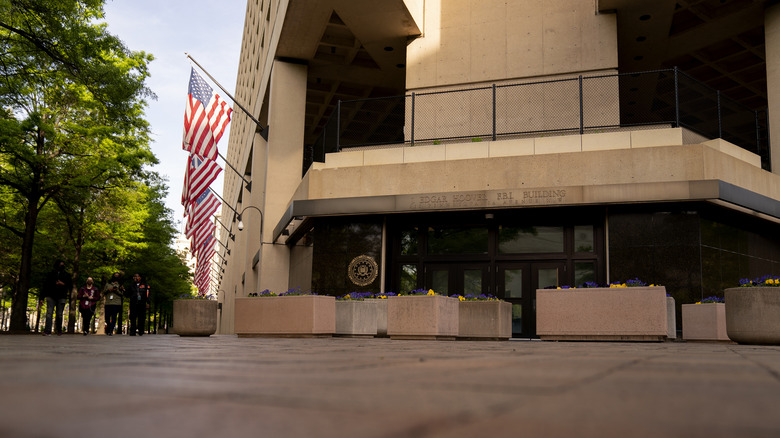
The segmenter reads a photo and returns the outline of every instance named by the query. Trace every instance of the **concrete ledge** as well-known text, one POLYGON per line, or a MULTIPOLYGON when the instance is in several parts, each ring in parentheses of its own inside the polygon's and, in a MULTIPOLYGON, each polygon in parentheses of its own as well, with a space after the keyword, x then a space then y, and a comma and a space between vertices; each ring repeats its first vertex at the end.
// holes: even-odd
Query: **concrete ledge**
POLYGON ((489 144, 492 142, 471 142, 469 143, 459 143, 446 145, 445 154, 445 159, 448 160, 471 159, 480 158, 489 158, 489 144))
POLYGON ((578 152, 582 152, 582 136, 578 135, 568 135, 564 136, 556 136, 535 138, 534 141, 535 148, 534 150, 536 155, 561 153, 578 152))
POLYGON ((492 142, 489 143, 489 155, 491 158, 498 157, 503 157, 525 155, 534 155, 534 139, 530 138, 525 139, 508 139, 492 142))
POLYGON ((404 148, 404 162, 407 163, 427 162, 434 161, 444 161, 446 158, 446 145, 433 145, 431 146, 421 146, 404 148))
POLYGON ((629 149, 631 146, 631 132, 611 132, 609 133, 588 134, 582 135, 582 151, 586 152, 589 151, 612 150, 619 149, 629 149))
POLYGON ((666 128, 664 129, 640 130, 630 132, 631 136, 631 148, 636 148, 662 146, 681 145, 683 144, 683 135, 682 128, 666 128))
POLYGON ((325 164, 327 168, 351 167, 362 166, 364 165, 364 151, 344 151, 342 152, 326 154, 326 160, 325 164))

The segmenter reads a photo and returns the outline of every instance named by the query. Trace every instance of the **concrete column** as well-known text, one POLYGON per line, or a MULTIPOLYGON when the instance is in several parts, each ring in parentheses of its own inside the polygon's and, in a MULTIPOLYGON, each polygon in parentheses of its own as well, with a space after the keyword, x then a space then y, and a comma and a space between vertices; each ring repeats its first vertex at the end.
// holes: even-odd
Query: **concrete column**
POLYGON ((773 173, 780 174, 780 5, 776 5, 765 9, 765 51, 766 61, 769 116, 770 138, 771 168, 773 173))
MULTIPOLYGON (((263 243, 259 262, 257 268, 259 272, 257 291, 268 289, 274 292, 283 292, 289 288, 290 251, 285 245, 272 245, 273 231, 286 209, 302 178, 302 168, 304 139, 307 66, 277 61, 273 64, 270 81, 268 114, 269 134, 265 159, 253 156, 254 160, 262 159, 265 164, 264 204, 263 202, 264 218, 262 237, 263 243)), ((246 256, 250 258, 255 257, 253 253, 246 256)), ((262 153, 262 149, 254 151, 262 153)))
POLYGON ((244 261, 244 266, 246 274, 245 283, 245 296, 253 292, 259 292, 258 288, 260 273, 260 264, 254 264, 255 257, 261 249, 261 235, 260 231, 261 217, 260 213, 253 208, 246 208, 252 205, 263 211, 266 187, 266 163, 268 144, 257 132, 253 139, 252 153, 250 165, 252 186, 251 192, 244 190, 242 208, 238 211, 243 211, 242 220, 245 228, 242 232, 246 245, 246 251, 244 261))

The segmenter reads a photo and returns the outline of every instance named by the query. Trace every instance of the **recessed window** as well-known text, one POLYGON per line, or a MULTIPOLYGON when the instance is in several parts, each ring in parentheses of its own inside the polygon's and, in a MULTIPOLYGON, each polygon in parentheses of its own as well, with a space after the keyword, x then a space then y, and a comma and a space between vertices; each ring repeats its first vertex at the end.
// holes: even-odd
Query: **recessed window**
POLYGON ((583 226, 574 226, 574 252, 594 252, 594 234, 592 225, 585 225, 583 226))
POLYGON ((401 255, 418 255, 418 232, 416 228, 411 230, 405 230, 401 231, 401 255))
POLYGON ((564 251, 564 234, 563 227, 534 226, 528 227, 511 227, 501 226, 499 229, 499 252, 506 254, 541 253, 559 253, 564 251))
POLYGON ((406 292, 417 289, 417 279, 418 273, 416 265, 406 264, 401 265, 400 288, 399 292, 406 292))
POLYGON ((468 228, 462 227, 431 227, 428 231, 428 254, 436 255, 457 254, 487 254, 488 250, 488 229, 481 227, 468 228))

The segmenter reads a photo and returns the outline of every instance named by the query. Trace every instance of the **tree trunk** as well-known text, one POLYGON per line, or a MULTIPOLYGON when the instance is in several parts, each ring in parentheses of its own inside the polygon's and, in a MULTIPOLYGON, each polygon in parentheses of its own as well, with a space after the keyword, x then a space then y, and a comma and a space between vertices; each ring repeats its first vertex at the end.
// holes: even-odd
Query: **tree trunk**
POLYGON ((36 310, 36 314, 34 332, 37 333, 40 331, 40 317, 41 315, 43 302, 40 300, 37 301, 36 310))
POLYGON ((30 283, 32 267, 32 261, 33 245, 38 214, 40 208, 38 204, 41 198, 40 193, 36 188, 27 199, 28 203, 25 224, 25 228, 22 242, 20 267, 19 272, 19 286, 15 292, 12 301, 12 310, 9 331, 17 333, 29 332, 27 310, 30 283))

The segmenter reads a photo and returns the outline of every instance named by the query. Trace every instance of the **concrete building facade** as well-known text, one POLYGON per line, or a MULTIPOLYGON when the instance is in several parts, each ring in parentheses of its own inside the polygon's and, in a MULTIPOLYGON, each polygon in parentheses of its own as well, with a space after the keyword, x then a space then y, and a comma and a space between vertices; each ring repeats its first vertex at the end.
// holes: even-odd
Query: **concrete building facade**
POLYGON ((448 293, 491 293, 513 303, 513 334, 534 336, 534 291, 541 287, 634 279, 665 285, 679 305, 717 294, 742 278, 780 272, 780 142, 770 143, 780 102, 773 85, 780 79, 780 9, 770 1, 656 0, 249 0, 235 97, 261 122, 261 126, 235 111, 226 157, 244 174, 225 172, 223 216, 236 241, 223 240, 224 273, 218 286, 221 333, 233 333, 234 299, 267 289, 278 293, 296 287, 334 296, 354 291, 403 291, 426 287, 448 293))

